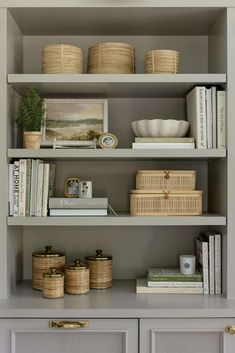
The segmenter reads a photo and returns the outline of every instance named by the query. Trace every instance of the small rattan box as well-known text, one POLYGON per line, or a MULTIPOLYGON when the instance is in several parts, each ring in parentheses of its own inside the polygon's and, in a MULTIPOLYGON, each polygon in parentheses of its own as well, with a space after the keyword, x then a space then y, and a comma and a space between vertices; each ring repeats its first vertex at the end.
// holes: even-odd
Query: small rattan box
POLYGON ((84 294, 88 293, 90 289, 89 284, 89 269, 86 265, 81 265, 80 260, 76 259, 74 263, 66 265, 65 270, 65 292, 69 294, 75 295, 80 294, 84 294))
POLYGON ((145 62, 145 67, 146 73, 151 74, 174 74, 179 73, 179 70, 180 56, 179 52, 172 50, 151 50, 146 53, 145 62))
POLYGON ((90 288, 97 289, 103 289, 108 288, 112 286, 112 256, 103 254, 103 250, 98 249, 100 250, 96 250, 96 255, 92 256, 86 256, 86 262, 89 268, 90 272, 90 288))
POLYGON ((58 270, 54 267, 50 269, 50 272, 44 273, 43 274, 43 297, 49 299, 60 298, 64 296, 64 273, 62 272, 56 271, 58 270))

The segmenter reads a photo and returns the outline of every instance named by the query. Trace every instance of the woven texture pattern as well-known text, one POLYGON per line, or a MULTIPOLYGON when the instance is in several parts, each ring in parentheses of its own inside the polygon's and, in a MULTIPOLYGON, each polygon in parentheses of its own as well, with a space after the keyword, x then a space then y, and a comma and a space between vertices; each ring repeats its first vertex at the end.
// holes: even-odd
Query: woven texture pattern
POLYGON ((84 294, 89 292, 89 269, 85 268, 83 269, 76 270, 66 269, 65 272, 65 291, 66 293, 75 295, 78 294, 84 294))
POLYGON ((174 74, 179 73, 179 69, 180 57, 179 52, 171 50, 151 50, 146 53, 145 62, 145 69, 146 73, 155 74, 159 73, 164 74, 174 74))
POLYGON ((64 271, 65 263, 65 256, 61 256, 57 257, 55 256, 51 256, 53 257, 32 257, 32 286, 34 289, 41 290, 43 289, 42 283, 43 279, 43 273, 49 272, 50 268, 54 267, 59 271, 63 272, 64 271))
POLYGON ((64 277, 59 278, 55 278, 43 277, 43 297, 46 298, 60 298, 64 296, 64 277))
POLYGON ((102 260, 100 261, 86 260, 88 266, 90 270, 90 288, 98 289, 102 289, 111 287, 112 285, 112 260, 102 260))

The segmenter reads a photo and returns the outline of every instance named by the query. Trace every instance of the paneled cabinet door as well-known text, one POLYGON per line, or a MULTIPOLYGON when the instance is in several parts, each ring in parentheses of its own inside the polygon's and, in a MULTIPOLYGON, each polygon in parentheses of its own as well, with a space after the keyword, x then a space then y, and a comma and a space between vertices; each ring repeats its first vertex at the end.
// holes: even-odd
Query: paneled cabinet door
POLYGON ((23 319, 5 319, 0 321, 0 353, 63 353, 67 352, 86 353, 138 353, 138 320, 126 319, 93 319, 69 320, 23 319))
POLYGON ((144 319, 140 320, 140 353, 235 353, 235 319, 202 319, 198 318, 192 319, 169 319, 144 319))

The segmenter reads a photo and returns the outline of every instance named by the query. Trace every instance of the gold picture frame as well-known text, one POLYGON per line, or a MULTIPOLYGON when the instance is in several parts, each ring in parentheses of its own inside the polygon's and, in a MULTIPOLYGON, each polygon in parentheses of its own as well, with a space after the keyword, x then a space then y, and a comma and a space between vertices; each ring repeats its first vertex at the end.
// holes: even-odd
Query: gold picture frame
POLYGON ((116 135, 108 132, 109 133, 104 133, 100 135, 98 142, 99 146, 104 149, 114 149, 118 147, 119 141, 116 135))
POLYGON ((73 177, 67 177, 64 183, 64 193, 65 197, 70 198, 75 198, 79 197, 79 181, 80 181, 79 177, 75 176, 71 176, 73 177))

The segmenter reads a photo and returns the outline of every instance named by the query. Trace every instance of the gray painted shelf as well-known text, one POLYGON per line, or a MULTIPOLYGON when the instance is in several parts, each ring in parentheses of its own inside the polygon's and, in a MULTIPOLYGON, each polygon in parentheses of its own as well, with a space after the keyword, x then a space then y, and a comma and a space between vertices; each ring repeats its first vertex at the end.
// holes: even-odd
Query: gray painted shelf
POLYGON ((128 214, 121 214, 117 216, 95 217, 7 217, 7 224, 10 226, 80 226, 188 226, 192 225, 199 226, 211 226, 226 225, 226 217, 219 215, 211 213, 207 213, 201 216, 131 216, 128 214))
POLYGON ((62 74, 64 75, 56 74, 8 74, 8 82, 20 95, 32 86, 37 87, 41 94, 75 94, 81 97, 113 97, 139 97, 143 98, 160 97, 183 97, 197 84, 203 85, 204 84, 221 85, 226 83, 226 74, 170 74, 166 75, 162 74, 157 75, 147 74, 84 74, 62 74))

